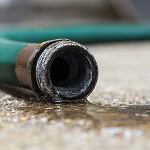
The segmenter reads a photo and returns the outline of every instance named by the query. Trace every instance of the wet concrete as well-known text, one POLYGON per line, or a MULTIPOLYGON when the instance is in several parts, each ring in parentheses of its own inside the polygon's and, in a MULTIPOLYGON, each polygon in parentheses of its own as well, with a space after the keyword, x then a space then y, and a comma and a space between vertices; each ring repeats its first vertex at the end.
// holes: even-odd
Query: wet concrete
POLYGON ((98 85, 86 103, 51 103, 39 100, 31 93, 25 90, 1 85, 0 90, 0 149, 13 149, 17 150, 19 149, 28 150, 33 149, 37 150, 46 149, 63 149, 67 150, 74 149, 81 149, 86 150, 90 149, 121 150, 134 149, 141 150, 150 149, 150 144, 149 140, 150 136, 150 92, 149 81, 150 69, 149 70, 150 63, 149 58, 150 54, 149 47, 149 43, 124 43, 126 44, 90 45, 89 47, 96 57, 98 62, 100 71, 98 85))
POLYGON ((4 100, 1 104, 1 117, 5 118, 7 123, 7 117, 5 116, 9 116, 11 122, 12 121, 16 119, 13 119, 17 117, 16 121, 21 122, 19 121, 30 120, 32 121, 32 118, 39 120, 43 120, 47 122, 49 124, 51 124, 51 121, 62 122, 67 125, 72 126, 78 127, 83 126, 83 128, 88 130, 92 129, 96 131, 100 130, 101 128, 108 127, 126 127, 135 128, 136 126, 141 127, 146 130, 146 129, 150 129, 150 106, 148 105, 138 106, 140 105, 132 105, 124 107, 107 107, 90 103, 88 101, 84 103, 58 103, 40 102, 36 102, 37 99, 28 101, 24 100, 25 101, 19 101, 14 97, 10 97, 9 95, 5 95, 2 99, 7 98, 7 100, 4 100), (17 112, 18 116, 14 116, 15 112, 17 112))

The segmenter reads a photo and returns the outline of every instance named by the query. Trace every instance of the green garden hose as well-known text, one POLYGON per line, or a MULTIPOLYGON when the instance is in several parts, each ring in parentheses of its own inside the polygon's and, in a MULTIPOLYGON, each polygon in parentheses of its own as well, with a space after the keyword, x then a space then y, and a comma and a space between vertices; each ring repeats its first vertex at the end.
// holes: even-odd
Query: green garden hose
MULTIPOLYGON (((150 38, 150 25, 148 24, 109 24, 107 25, 89 25, 71 26, 59 27, 41 28, 43 29, 35 28, 10 28, 4 29, 0 31, 0 83, 4 83, 14 85, 21 86, 20 82, 17 77, 15 71, 15 67, 18 56, 21 51, 25 48, 30 45, 33 45, 33 43, 40 43, 44 41, 56 39, 68 39, 82 43, 90 43, 105 42, 122 41, 143 40, 149 40, 150 38)), ((76 45, 81 48, 82 46, 80 45, 76 45)), ((70 55, 69 53, 68 56, 70 55)))

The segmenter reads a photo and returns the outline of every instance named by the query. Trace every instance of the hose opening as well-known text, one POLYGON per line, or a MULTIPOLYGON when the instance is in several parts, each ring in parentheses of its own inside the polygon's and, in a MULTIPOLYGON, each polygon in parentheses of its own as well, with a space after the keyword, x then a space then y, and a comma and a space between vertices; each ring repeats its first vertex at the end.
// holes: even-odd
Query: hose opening
POLYGON ((52 82, 54 86, 59 86, 64 82, 67 80, 68 80, 70 73, 70 66, 66 60, 62 58, 57 57, 52 64, 50 72, 50 77, 52 82))
POLYGON ((84 54, 78 51, 70 50, 69 50, 59 54, 53 61, 50 70, 50 78, 51 82, 56 89, 58 90, 60 94, 66 97, 73 97, 82 93, 87 89, 92 79, 92 74, 91 65, 90 63, 84 54))

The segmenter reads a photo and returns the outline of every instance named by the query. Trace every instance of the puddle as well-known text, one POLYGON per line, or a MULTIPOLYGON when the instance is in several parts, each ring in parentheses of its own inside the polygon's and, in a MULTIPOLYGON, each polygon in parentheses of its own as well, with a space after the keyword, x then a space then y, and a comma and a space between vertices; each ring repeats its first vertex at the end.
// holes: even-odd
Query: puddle
POLYGON ((0 144, 3 149, 13 149, 17 150, 22 149, 61 149, 70 150, 71 148, 76 149, 82 145, 83 145, 85 150, 98 149, 100 148, 108 150, 113 147, 115 149, 130 149, 130 147, 134 147, 135 150, 138 144, 139 150, 141 147, 145 147, 145 149, 149 149, 150 125, 150 105, 132 105, 124 107, 109 107, 88 103, 90 102, 82 103, 51 103, 43 101, 44 102, 37 101, 36 97, 31 97, 31 93, 27 96, 23 94, 21 90, 8 89, 8 88, 0 92, 0 144))
POLYGON ((47 124, 51 124, 59 122, 60 123, 69 127, 79 127, 83 129, 89 130, 93 129, 94 130, 100 130, 101 128, 110 127, 121 127, 136 128, 134 127, 145 129, 143 130, 150 129, 150 106, 148 105, 138 106, 140 105, 132 105, 124 107, 106 107, 99 105, 89 103, 88 101, 84 103, 59 103, 41 102, 37 102, 36 98, 32 97, 29 99, 20 99, 6 94, 3 96, 1 96, 0 101, 1 118, 5 122, 12 122, 35 121, 44 122, 47 124))

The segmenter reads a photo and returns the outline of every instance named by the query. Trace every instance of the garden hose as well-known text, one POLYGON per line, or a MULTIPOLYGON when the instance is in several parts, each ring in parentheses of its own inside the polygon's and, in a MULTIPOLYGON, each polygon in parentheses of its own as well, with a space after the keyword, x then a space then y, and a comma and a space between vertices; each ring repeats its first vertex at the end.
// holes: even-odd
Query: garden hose
POLYGON ((98 76, 98 69, 96 61, 94 57, 88 49, 88 48, 81 44, 76 42, 84 43, 88 43, 120 41, 143 40, 150 40, 150 28, 149 24, 141 24, 137 25, 133 24, 112 24, 110 25, 87 25, 77 26, 55 27, 45 28, 41 29, 37 28, 9 28, 1 30, 0 35, 0 83, 10 84, 17 86, 23 86, 31 89, 41 97, 55 101, 84 100, 93 90, 96 84, 98 76))

